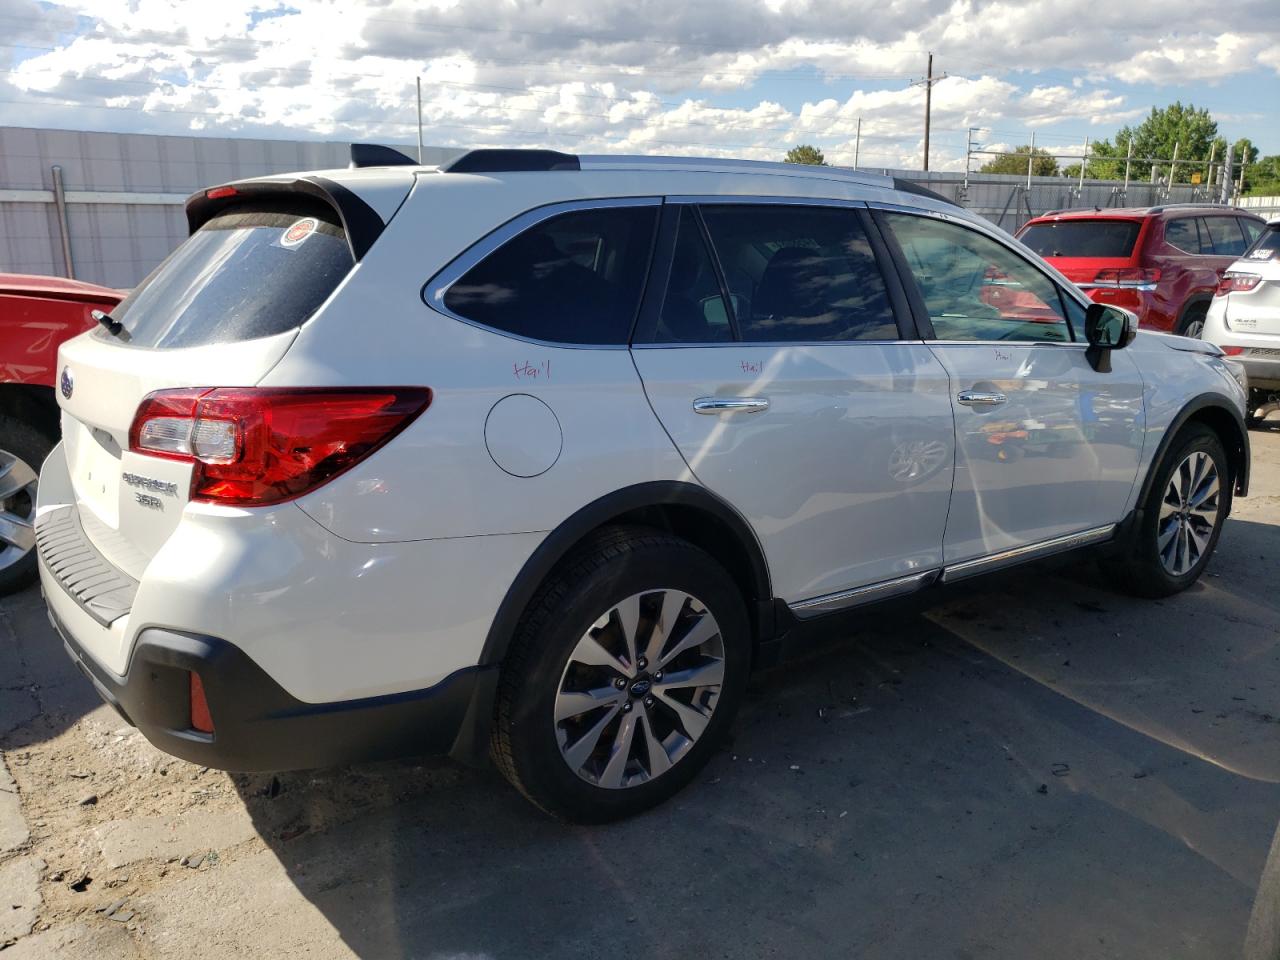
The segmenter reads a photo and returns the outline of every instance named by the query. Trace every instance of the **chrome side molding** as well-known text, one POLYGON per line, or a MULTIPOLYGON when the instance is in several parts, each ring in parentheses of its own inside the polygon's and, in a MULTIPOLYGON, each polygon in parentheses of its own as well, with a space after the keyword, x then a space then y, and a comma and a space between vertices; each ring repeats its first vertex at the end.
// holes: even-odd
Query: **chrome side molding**
POLYGON ((1114 536, 1118 524, 1112 524, 1023 546, 986 556, 944 567, 941 577, 942 582, 954 582, 972 576, 997 570, 1020 563, 1049 556, 1081 547, 1108 541, 1114 536))
POLYGON ((790 610, 801 620, 877 601, 910 594, 931 584, 939 575, 939 570, 933 569, 924 572, 797 602, 789 605, 790 610))

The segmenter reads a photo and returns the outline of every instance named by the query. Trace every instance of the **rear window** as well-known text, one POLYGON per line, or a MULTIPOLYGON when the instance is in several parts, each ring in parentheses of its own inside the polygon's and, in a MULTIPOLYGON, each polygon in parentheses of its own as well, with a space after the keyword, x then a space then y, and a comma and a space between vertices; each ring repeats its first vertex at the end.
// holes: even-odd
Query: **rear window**
POLYGON ((234 208, 210 220, 192 235, 149 276, 111 314, 123 324, 132 345, 154 348, 184 348, 267 337, 297 328, 319 308, 353 267, 354 261, 336 214, 326 206, 289 204, 234 208))
POLYGON ((1131 256, 1141 225, 1138 221, 1110 219, 1073 219, 1032 224, 1017 238, 1041 257, 1113 258, 1126 258, 1131 256))
POLYGON ((1262 233, 1246 254, 1247 259, 1262 260, 1268 260, 1280 256, 1280 224, 1270 224, 1262 233))

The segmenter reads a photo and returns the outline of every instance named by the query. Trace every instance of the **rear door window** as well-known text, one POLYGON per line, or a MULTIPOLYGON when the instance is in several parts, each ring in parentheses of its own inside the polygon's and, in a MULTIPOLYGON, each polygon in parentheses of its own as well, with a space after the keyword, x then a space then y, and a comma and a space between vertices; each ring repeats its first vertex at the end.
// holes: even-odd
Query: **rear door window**
POLYGON ((730 204, 705 206, 701 208, 723 275, 743 342, 815 342, 865 340, 898 340, 899 334, 886 283, 857 212, 853 209, 779 204, 730 204))
POLYGON ((111 313, 122 324, 132 345, 153 348, 183 348, 269 337, 299 327, 324 303, 355 264, 337 214, 325 205, 287 203, 234 207, 203 224, 111 313))
POLYGON ((1122 258, 1131 256, 1141 225, 1139 221, 1110 219, 1073 219, 1032 224, 1017 238, 1041 257, 1122 258))
POLYGON ((1189 217, 1168 221, 1165 227, 1165 242, 1186 253, 1196 255, 1212 253, 1212 245, 1207 236, 1207 231, 1202 229, 1201 219, 1197 217, 1189 217))
POLYGON ((1238 257, 1244 253, 1248 245, 1238 218, 1231 216, 1212 216, 1204 218, 1213 247, 1213 253, 1218 256, 1229 256, 1238 257))
POLYGON ((591 208, 563 213, 536 224, 493 251, 453 283, 444 294, 443 307, 458 317, 524 338, 557 343, 592 345, 627 344, 648 269, 658 210, 656 205, 591 208))
POLYGON ((1267 228, 1261 223, 1253 219, 1240 218, 1239 221, 1241 227, 1245 233, 1247 242, 1251 246, 1257 241, 1258 237, 1265 232, 1267 228))

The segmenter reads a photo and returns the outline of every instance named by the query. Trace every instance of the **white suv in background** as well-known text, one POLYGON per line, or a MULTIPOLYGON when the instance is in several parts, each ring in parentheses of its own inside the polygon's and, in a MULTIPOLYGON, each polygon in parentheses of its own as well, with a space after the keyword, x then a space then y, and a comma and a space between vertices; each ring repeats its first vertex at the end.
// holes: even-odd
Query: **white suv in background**
POLYGON ((1118 581, 1148 596, 1180 591, 1201 575, 1250 466, 1242 390, 1220 350, 1204 342, 1136 332, 1132 314, 1085 300, 1073 285, 994 226, 923 190, 879 176, 822 168, 712 160, 574 156, 545 151, 473 151, 441 169, 420 167, 389 150, 354 149, 353 169, 248 180, 203 191, 188 202, 191 237, 97 329, 63 345, 59 364, 64 439, 45 464, 38 487, 38 549, 51 618, 98 691, 160 748, 204 765, 243 770, 298 768, 429 750, 494 761, 544 811, 580 822, 627 816, 671 796, 707 761, 739 706, 748 673, 826 630, 846 630, 863 605, 1071 549, 1103 545, 1118 581))
POLYGON ((1250 389, 1248 422, 1252 425, 1280 406, 1280 219, 1271 221, 1249 250, 1225 272, 1208 312, 1201 337, 1221 348, 1226 355, 1236 358, 1246 370, 1250 389))

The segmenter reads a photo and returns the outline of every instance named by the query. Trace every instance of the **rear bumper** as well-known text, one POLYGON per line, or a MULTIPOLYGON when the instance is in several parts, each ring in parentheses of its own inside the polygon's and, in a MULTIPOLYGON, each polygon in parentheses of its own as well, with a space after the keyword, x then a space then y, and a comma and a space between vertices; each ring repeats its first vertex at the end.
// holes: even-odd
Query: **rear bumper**
POLYGON ((67 653, 93 683, 100 696, 161 750, 189 761, 216 768, 244 772, 316 768, 416 754, 457 754, 469 759, 481 752, 469 736, 486 714, 497 678, 497 667, 460 669, 428 689, 340 702, 306 703, 292 697, 235 645, 216 638, 156 629, 145 629, 136 640, 126 672, 120 676, 94 661, 51 609, 50 618, 64 642, 67 653), (192 729, 190 714, 190 673, 200 676, 215 729, 211 735, 192 729))

